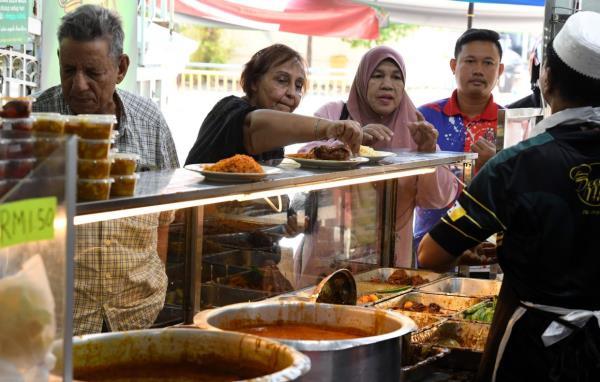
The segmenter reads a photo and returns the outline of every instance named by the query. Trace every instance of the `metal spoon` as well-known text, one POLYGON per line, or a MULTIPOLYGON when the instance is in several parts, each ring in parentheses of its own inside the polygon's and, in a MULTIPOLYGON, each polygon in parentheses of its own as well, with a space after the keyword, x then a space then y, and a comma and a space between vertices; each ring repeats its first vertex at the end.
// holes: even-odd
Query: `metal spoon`
POLYGON ((355 280, 351 272, 346 269, 339 269, 323 279, 315 288, 313 292, 313 296, 316 296, 316 302, 321 303, 325 303, 347 305, 356 305, 357 301, 357 289, 355 280))

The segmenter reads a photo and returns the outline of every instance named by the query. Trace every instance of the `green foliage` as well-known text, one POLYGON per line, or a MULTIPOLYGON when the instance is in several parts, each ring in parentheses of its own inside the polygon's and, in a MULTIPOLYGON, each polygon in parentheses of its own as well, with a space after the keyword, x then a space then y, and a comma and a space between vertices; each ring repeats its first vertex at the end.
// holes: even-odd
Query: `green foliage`
POLYGON ((198 42, 198 47, 190 56, 190 62, 223 63, 227 63, 231 55, 232 47, 223 39, 223 30, 218 28, 214 28, 195 25, 179 25, 177 29, 179 33, 198 42))
POLYGON ((343 39, 343 41, 349 43, 352 48, 371 48, 375 46, 382 45, 388 42, 394 42, 416 30, 418 27, 417 25, 409 24, 394 24, 390 23, 387 27, 380 29, 380 34, 378 39, 374 40, 352 39, 343 39))

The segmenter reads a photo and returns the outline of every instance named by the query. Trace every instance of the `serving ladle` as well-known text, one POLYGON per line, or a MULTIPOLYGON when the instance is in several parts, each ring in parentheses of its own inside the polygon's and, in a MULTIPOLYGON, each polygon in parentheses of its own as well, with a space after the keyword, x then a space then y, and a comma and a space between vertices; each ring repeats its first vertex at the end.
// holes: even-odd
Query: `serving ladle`
POLYGON ((323 279, 314 289, 312 295, 316 302, 323 303, 346 305, 356 305, 357 301, 357 288, 355 279, 351 272, 346 269, 340 269, 335 271, 323 279))

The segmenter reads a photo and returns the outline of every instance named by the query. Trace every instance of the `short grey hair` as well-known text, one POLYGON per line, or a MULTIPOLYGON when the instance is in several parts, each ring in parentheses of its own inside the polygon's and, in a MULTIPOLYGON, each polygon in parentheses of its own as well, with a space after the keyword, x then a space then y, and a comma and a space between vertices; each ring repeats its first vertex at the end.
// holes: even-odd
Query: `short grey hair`
POLYGON ((108 9, 97 5, 87 4, 79 7, 75 10, 62 17, 62 22, 58 30, 58 37, 59 43, 66 38, 70 38, 76 41, 86 42, 101 38, 108 39, 109 45, 109 53, 116 61, 123 53, 123 45, 124 35, 121 18, 118 14, 108 9))

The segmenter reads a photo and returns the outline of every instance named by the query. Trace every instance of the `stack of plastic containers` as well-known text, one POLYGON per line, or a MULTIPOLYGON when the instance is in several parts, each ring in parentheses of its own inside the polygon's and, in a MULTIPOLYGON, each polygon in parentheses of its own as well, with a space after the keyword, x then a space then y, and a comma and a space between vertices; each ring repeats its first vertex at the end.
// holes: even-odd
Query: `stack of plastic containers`
POLYGON ((0 140, 0 198, 3 196, 32 171, 36 163, 36 158, 34 154, 34 144, 35 140, 31 132, 32 128, 31 109, 33 98, 29 97, 1 97, 1 103, 0 114, 1 118, 0 129, 4 132, 0 140))
POLYGON ((110 195, 119 197, 128 196, 132 196, 134 195, 136 183, 139 175, 135 173, 137 162, 139 158, 138 154, 120 153, 112 153, 110 157, 111 161, 110 175, 115 180, 111 188, 110 195))
POLYGON ((65 128, 65 133, 79 136, 78 145, 78 164, 77 169, 78 175, 77 196, 79 201, 89 201, 104 200, 109 198, 111 186, 114 181, 110 176, 110 169, 111 161, 109 157, 111 146, 111 138, 114 124, 118 121, 114 115, 91 114, 87 115, 68 116, 65 128))

